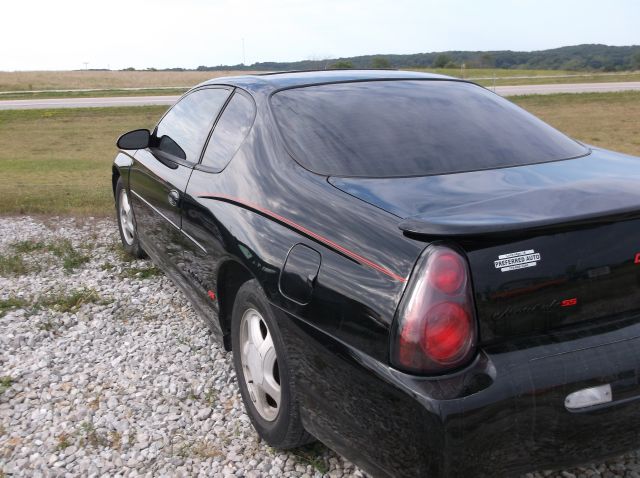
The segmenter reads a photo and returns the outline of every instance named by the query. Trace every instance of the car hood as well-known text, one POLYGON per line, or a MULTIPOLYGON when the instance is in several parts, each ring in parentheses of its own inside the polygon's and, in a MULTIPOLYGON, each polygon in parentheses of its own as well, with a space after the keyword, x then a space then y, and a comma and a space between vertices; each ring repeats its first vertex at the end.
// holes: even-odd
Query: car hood
POLYGON ((438 176, 395 178, 348 178, 330 177, 329 182, 338 189, 402 218, 399 227, 406 232, 430 235, 458 235, 498 233, 572 223, 606 217, 610 220, 616 214, 627 216, 640 210, 640 158, 593 148, 591 154, 581 158, 526 166, 451 174, 438 176))

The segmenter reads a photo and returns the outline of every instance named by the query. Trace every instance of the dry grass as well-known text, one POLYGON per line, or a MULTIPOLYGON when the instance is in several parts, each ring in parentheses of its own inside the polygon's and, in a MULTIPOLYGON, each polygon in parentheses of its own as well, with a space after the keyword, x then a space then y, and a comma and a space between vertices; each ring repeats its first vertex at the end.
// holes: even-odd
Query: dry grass
POLYGON ((414 71, 437 73, 470 80, 486 86, 492 86, 542 84, 592 83, 611 82, 640 81, 640 71, 607 73, 570 71, 562 70, 527 70, 505 69, 473 69, 446 68, 442 69, 418 69, 414 71))
POLYGON ((201 82, 215 77, 228 76, 248 73, 236 71, 185 71, 181 72, 159 71, 29 71, 27 72, 0 72, 0 91, 20 91, 70 89, 90 89, 144 88, 167 87, 191 87, 201 82))
MULTIPOLYGON (((0 72, 0 93, 9 91, 58 90, 93 89, 116 90, 124 88, 144 88, 152 90, 155 88, 178 87, 178 93, 201 82, 212 78, 253 73, 240 71, 178 71, 174 72, 166 71, 34 71, 30 72, 0 72)), ((625 81, 640 81, 640 72, 596 73, 555 70, 475 69, 443 68, 445 69, 415 69, 415 71, 431 72, 469 79, 485 85, 506 85, 556 83, 571 83, 625 81), (544 78, 563 75, 568 75, 563 78, 544 78)), ((91 96, 119 95, 131 95, 136 93, 119 90, 111 92, 96 92, 91 96)), ((34 97, 81 96, 87 94, 49 94, 36 94, 34 97)), ((24 94, 16 95, 1 94, 0 99, 29 97, 24 94)), ((163 91, 141 92, 141 94, 163 94, 163 91)))
POLYGON ((152 127, 167 107, 156 106, 152 107, 112 108, 97 109, 0 111, 0 191, 4 195, 0 205, 0 213, 37 213, 88 214, 107 215, 113 212, 113 200, 111 188, 111 165, 116 153, 115 140, 121 133, 140 127, 152 127))
MULTIPOLYGON (((0 190, 5 198, 0 204, 0 214, 26 213, 96 215, 113 214, 113 200, 111 188, 111 163, 116 153, 115 138, 123 132, 139 127, 151 127, 161 115, 165 107, 133 107, 125 108, 0 111, 0 190)), ((512 98, 517 103, 573 137, 591 144, 640 156, 640 92, 623 92, 533 96, 512 98)))
POLYGON ((584 142, 633 155, 640 156, 640 92, 621 92, 619 93, 593 93, 550 95, 537 95, 509 98, 513 101, 565 133, 584 142))

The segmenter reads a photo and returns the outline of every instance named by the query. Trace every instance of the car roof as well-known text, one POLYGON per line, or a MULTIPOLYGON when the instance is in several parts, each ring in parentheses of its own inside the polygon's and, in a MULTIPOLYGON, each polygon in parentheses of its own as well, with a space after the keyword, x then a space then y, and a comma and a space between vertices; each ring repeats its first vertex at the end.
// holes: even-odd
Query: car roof
POLYGON ((281 89, 338 82, 388 80, 410 80, 414 79, 427 80, 458 80, 452 77, 438 74, 395 70, 361 70, 347 69, 343 70, 334 69, 326 70, 289 71, 212 78, 197 86, 202 86, 220 84, 236 86, 257 92, 272 91, 281 89))

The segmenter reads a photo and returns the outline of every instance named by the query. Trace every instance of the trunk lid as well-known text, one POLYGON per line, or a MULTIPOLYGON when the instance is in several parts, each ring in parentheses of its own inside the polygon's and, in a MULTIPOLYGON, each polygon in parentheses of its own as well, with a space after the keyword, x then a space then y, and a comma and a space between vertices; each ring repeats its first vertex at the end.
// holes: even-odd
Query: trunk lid
POLYGON ((466 251, 470 263, 482 343, 487 343, 505 338, 541 332, 589 320, 604 320, 640 310, 640 159, 594 148, 588 157, 528 166, 435 176, 385 179, 329 178, 335 187, 398 216, 400 228, 409 236, 429 242, 439 240, 454 242, 466 251))

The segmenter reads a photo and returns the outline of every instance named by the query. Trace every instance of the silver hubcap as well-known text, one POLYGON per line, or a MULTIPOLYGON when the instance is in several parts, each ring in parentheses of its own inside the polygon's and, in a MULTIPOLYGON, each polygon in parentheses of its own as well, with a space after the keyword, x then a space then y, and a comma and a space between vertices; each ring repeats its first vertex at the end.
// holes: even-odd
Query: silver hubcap
POLYGON ((119 216, 124 238, 128 245, 132 245, 134 240, 135 227, 134 224, 133 213, 128 195, 123 188, 120 192, 119 203, 119 216))
POLYGON ((251 399, 256 409, 263 419, 270 421, 275 420, 278 415, 281 401, 281 392, 280 377, 276 352, 270 332, 265 321, 259 312, 254 309, 248 309, 243 315, 240 326, 240 352, 244 378, 251 399))

